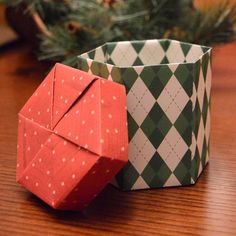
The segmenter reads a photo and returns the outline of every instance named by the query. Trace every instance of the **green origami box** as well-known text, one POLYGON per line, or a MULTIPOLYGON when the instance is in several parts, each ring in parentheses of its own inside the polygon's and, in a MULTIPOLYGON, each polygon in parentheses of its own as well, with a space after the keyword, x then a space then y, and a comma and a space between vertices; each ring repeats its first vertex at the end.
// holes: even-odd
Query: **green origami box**
POLYGON ((93 50, 78 56, 78 68, 85 71, 122 84, 126 87, 127 99, 129 142, 129 162, 117 176, 114 182, 119 187, 124 190, 151 188, 194 184, 209 160, 210 112, 209 108, 211 84, 211 48, 172 40, 163 39, 163 40, 129 41, 107 43, 93 50))

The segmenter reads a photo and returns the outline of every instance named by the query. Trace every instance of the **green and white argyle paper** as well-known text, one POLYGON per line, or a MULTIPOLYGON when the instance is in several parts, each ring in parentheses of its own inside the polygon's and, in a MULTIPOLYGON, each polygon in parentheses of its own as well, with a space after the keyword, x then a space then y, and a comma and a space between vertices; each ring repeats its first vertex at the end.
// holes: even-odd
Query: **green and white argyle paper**
POLYGON ((211 67, 211 48, 167 39, 162 40, 130 41, 107 43, 93 50, 78 56, 78 68, 87 72, 122 84, 126 87, 127 99, 129 142, 129 162, 116 177, 114 184, 124 190, 152 188, 194 184, 208 161, 209 157, 210 113, 211 67))

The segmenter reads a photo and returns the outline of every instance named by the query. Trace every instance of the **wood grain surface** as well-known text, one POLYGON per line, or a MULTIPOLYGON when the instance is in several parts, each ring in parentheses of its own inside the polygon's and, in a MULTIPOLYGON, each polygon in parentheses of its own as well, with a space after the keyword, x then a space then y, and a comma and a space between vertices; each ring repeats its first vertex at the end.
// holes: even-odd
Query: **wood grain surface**
POLYGON ((84 212, 66 212, 53 210, 15 182, 16 150, 17 118, 17 113, 41 81, 46 72, 47 68, 35 60, 30 48, 25 45, 19 44, 0 52, 0 192, 0 235, 93 235, 217 235, 236 235, 236 65, 236 43, 218 47, 214 50, 213 67, 212 116, 211 153, 210 163, 206 168, 196 185, 188 187, 170 188, 141 191, 122 192, 109 185, 84 212))

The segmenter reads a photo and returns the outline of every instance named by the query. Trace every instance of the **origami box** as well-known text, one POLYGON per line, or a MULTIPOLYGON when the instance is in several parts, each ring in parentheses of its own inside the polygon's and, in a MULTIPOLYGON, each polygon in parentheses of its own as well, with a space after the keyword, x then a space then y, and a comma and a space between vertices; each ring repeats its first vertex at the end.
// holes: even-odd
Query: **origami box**
POLYGON ((125 190, 140 189, 194 184, 208 161, 209 155, 210 112, 209 108, 211 83, 211 48, 177 41, 164 39, 164 40, 129 41, 107 43, 93 50, 78 56, 78 68, 91 74, 100 76, 106 79, 125 85, 127 96, 129 143, 129 162, 116 177, 116 185, 125 190))
POLYGON ((19 113, 18 151, 17 162, 17 181, 48 204, 57 209, 69 209, 74 210, 81 209, 87 205, 104 187, 128 161, 128 137, 126 121, 127 117, 126 104, 126 96, 124 86, 90 75, 86 73, 57 63, 56 65, 28 101, 19 113))

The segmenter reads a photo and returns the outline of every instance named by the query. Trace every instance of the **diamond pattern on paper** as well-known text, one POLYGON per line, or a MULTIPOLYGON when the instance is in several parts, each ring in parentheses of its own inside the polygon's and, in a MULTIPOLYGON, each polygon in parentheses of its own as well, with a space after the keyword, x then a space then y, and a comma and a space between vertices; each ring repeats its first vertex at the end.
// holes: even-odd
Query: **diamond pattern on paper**
POLYGON ((189 99, 189 98, 179 82, 178 81, 173 75, 165 87, 163 91, 157 100, 157 101, 160 105, 172 123, 174 123, 185 106, 189 99))
POLYGON ((155 101, 154 97, 151 95, 148 89, 141 79, 137 79, 135 83, 134 83, 127 96, 127 106, 128 110, 131 115, 136 121, 138 125, 142 125, 141 124, 151 109, 155 101))
POLYGON ((193 184, 208 161, 209 155, 210 109, 211 69, 210 48, 197 45, 170 40, 147 40, 145 41, 137 41, 110 43, 104 46, 103 51, 108 60, 103 62, 112 64, 105 64, 109 69, 104 69, 96 59, 94 51, 88 55, 97 66, 91 65, 90 59, 83 55, 78 58, 78 66, 90 73, 98 73, 103 77, 125 85, 127 96, 129 142, 130 153, 129 158, 130 162, 117 177, 118 185, 124 190, 193 184), (148 151, 143 151, 142 155, 138 152, 146 141, 148 151))
POLYGON ((161 144, 158 148, 157 151, 159 154, 164 160, 168 166, 172 171, 174 171, 176 167, 188 149, 188 147, 180 135, 177 131, 174 126, 173 126, 167 134, 161 144))
POLYGON ((141 129, 138 129, 138 130, 133 138, 130 142, 129 147, 129 160, 135 167, 138 172, 141 173, 146 165, 147 165, 149 161, 155 152, 155 149, 143 132, 141 129))

